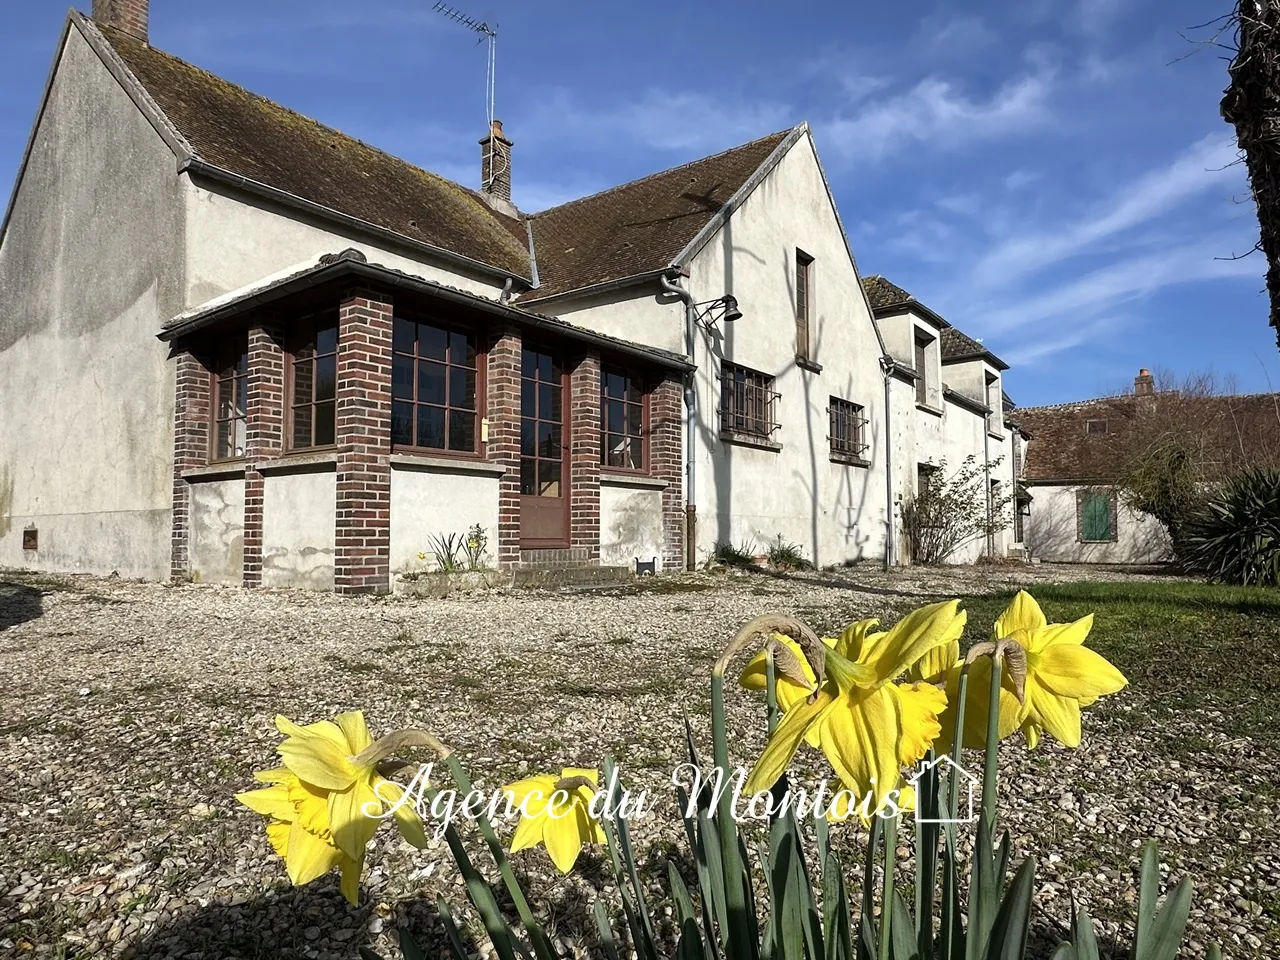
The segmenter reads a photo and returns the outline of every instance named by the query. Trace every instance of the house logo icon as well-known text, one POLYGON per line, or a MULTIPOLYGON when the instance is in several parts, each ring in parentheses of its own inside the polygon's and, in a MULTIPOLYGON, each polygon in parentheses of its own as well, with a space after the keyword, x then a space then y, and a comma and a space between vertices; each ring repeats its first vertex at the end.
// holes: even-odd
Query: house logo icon
MULTIPOLYGON (((979 779, 968 771, 947 754, 929 761, 921 761, 916 773, 905 781, 915 790, 918 798, 921 792, 920 780, 927 772, 936 771, 940 778, 944 772, 952 778, 959 778, 964 794, 964 799, 960 800, 952 817, 929 818, 917 816, 917 822, 941 824, 950 823, 975 823, 979 818, 975 810, 975 790, 979 785, 979 779)), ((917 798, 917 814, 920 808, 917 798)))

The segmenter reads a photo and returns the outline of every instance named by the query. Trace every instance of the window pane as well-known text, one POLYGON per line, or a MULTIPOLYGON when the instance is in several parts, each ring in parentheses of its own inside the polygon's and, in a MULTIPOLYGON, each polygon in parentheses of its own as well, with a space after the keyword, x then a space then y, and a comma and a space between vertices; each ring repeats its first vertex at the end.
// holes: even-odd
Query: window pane
POLYGON ((311 446, 312 430, 312 409, 309 404, 295 408, 293 414, 293 446, 298 448, 311 446))
POLYGON ((616 401, 609 401, 607 408, 607 418, 606 429, 613 434, 620 434, 624 432, 623 427, 623 403, 616 401))
POLYGON ((643 407, 633 404, 628 406, 626 410, 628 431, 633 436, 638 437, 641 435, 643 426, 643 407))
POLYGON ((391 433, 391 443, 396 444, 411 445, 413 441, 413 425, 414 419, 413 404, 401 402, 394 402, 392 406, 391 433))
POLYGON ((315 445, 319 446, 333 444, 336 436, 335 429, 335 406, 334 402, 330 402, 315 405, 315 445))
POLYGON ((536 374, 538 354, 532 350, 525 348, 522 353, 522 377, 533 378, 536 374))
POLYGON ((524 419, 521 423, 521 452, 522 456, 536 456, 536 422, 529 419, 524 419))
POLYGON ((562 393, 559 384, 552 385, 539 383, 538 388, 538 418, 559 422, 562 417, 561 405, 562 393))
POLYGON ((523 459, 521 462, 521 493, 524 495, 536 495, 536 477, 537 461, 530 459, 523 459))
POLYGON ((417 411, 417 446, 438 449, 445 449, 445 413, 443 409, 425 406, 418 406, 417 411))
POLYGON ((247 445, 247 422, 243 419, 232 420, 232 456, 237 457, 241 457, 245 456, 247 445))
POLYGON ((315 354, 315 344, 314 337, 308 336, 307 340, 298 344, 293 352, 294 361, 300 362, 311 359, 315 354))
POLYGON ((561 456, 561 430, 559 425, 538 423, 537 454, 540 458, 559 460, 561 456))
POLYGON ((323 327, 317 330, 316 339, 316 350, 318 354, 332 353, 336 351, 338 340, 338 329, 336 324, 323 327))
POLYGON ((543 496, 556 497, 560 496, 561 464, 557 461, 538 461, 538 495, 543 496))
POLYGON ((476 450, 475 414, 470 411, 454 411, 449 412, 449 449, 455 451, 472 452, 476 450))
POLYGON ((521 412, 522 416, 536 416, 536 385, 533 381, 527 380, 522 380, 521 387, 521 412))
POLYGON ((245 346, 239 351, 236 363, 236 367, 237 373, 244 377, 248 372, 248 363, 247 340, 245 346))
POLYGON ((413 400, 414 362, 412 358, 395 354, 393 361, 393 368, 392 387, 393 397, 408 400, 413 400))
POLYGON ((632 437, 628 443, 630 454, 628 466, 632 469, 638 470, 643 468, 643 453, 642 440, 638 437, 632 437))
POLYGON ((628 378, 626 397, 630 403, 643 403, 643 389, 639 380, 632 378, 628 378))
POLYGON ((397 317, 393 321, 393 351, 410 354, 414 353, 414 345, 416 338, 416 323, 397 317))
POLYGON ((227 458, 232 456, 233 443, 232 430, 233 423, 229 421, 224 421, 217 424, 216 458, 227 458))
POLYGON ((235 396, 235 407, 238 415, 244 417, 247 410, 247 376, 241 376, 236 379, 234 388, 235 396))
POLYGON ((473 335, 455 331, 449 334, 450 363, 471 366, 475 365, 475 343, 473 335))
POLYGON ((625 442, 623 438, 617 435, 611 434, 607 436, 607 465, 614 467, 626 467, 625 446, 625 442))
POLYGON ((614 398, 622 398, 624 394, 626 382, 624 377, 611 373, 606 375, 606 392, 609 397, 614 398))
POLYGON ((448 334, 444 329, 426 324, 418 324, 419 356, 442 361, 446 360, 448 334))
POLYGON ((470 410, 475 408, 476 386, 476 372, 472 369, 450 366, 449 371, 449 406, 454 407, 460 407, 470 410))
POLYGON ((297 404, 308 403, 312 400, 312 389, 314 378, 313 365, 311 361, 299 361, 294 364, 294 393, 293 402, 297 404))
POLYGON ((553 362, 551 356, 547 354, 538 354, 537 361, 537 371, 538 379, 544 382, 550 382, 553 378, 553 362))
POLYGON ((446 401, 446 368, 444 364, 426 361, 419 361, 418 368, 418 402, 437 404, 443 406, 446 401))
POLYGON ((234 387, 232 382, 228 381, 223 381, 219 383, 218 396, 218 402, 217 419, 224 420, 230 418, 234 414, 233 393, 234 387))
POLYGON ((315 363, 316 370, 315 397, 316 401, 334 400, 336 393, 336 366, 337 360, 336 356, 332 356, 318 358, 315 363))

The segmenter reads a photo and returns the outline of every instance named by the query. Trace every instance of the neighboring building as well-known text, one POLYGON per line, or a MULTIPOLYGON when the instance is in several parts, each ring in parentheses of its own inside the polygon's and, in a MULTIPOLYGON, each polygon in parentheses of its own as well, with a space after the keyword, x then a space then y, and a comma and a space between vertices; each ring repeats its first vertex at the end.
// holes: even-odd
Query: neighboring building
POLYGON ((149 46, 146 0, 95 0, 93 19, 70 13, 0 236, 0 565, 355 591, 388 589, 395 574, 420 569, 430 536, 483 526, 500 567, 625 563, 656 556, 665 570, 701 562, 721 540, 761 547, 779 533, 820 565, 893 556, 895 504, 913 491, 919 465, 992 455, 1011 443, 1000 400, 1001 361, 921 307, 872 314, 807 124, 532 216, 511 205, 512 145, 497 122, 481 143, 482 190, 469 190, 323 126, 149 46), (931 338, 919 377, 913 367, 917 327, 931 338))
MULTIPOLYGON (((1002 375, 1009 365, 901 288, 878 275, 864 279, 864 286, 893 364, 891 391, 894 489, 898 508, 938 471, 955 472, 969 455, 984 469, 994 506, 1011 499, 1016 489, 1019 429, 1002 386, 1002 375)), ((951 561, 970 562, 984 553, 999 557, 1021 553, 1020 524, 1014 524, 991 539, 970 541, 951 561)), ((905 542, 899 548, 905 556, 905 542)))
POLYGON ((1160 521, 1129 508, 1116 484, 1146 450, 1174 433, 1188 439, 1205 471, 1224 477, 1249 464, 1280 459, 1280 394, 1192 396, 1173 390, 1157 392, 1153 376, 1144 368, 1134 380, 1134 393, 1064 404, 1017 410, 1029 437, 1022 477, 1031 499, 1026 519, 1026 546, 1031 556, 1053 562, 1148 563, 1171 559, 1170 535, 1160 521))

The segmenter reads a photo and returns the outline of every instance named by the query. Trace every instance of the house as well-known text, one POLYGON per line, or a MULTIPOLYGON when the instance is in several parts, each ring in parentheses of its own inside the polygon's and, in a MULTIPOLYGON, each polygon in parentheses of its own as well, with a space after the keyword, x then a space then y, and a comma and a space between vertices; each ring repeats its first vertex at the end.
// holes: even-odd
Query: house
POLYGON ((869 303, 807 124, 533 215, 510 202, 518 156, 498 121, 481 141, 481 190, 467 189, 290 111, 151 46, 146 0, 94 0, 92 18, 71 11, 0 233, 0 565, 355 592, 388 590, 397 576, 420 568, 431 537, 480 526, 491 540, 489 562, 504 568, 627 564, 656 556, 663 570, 698 565, 722 542, 763 545, 780 534, 820 564, 897 559, 895 515, 922 465, 1005 449, 1011 438, 997 401, 1003 363, 919 305, 869 303))
POLYGON ((1079 402, 1017 410, 1029 437, 1022 477, 1031 499, 1026 524, 1026 546, 1032 555, 1050 562, 1149 563, 1172 559, 1169 531, 1157 520, 1128 506, 1118 484, 1149 452, 1176 438, 1208 475, 1226 477, 1247 465, 1280 460, 1280 394, 1210 395, 1157 389, 1154 377, 1145 368, 1135 377, 1133 392, 1079 402))
MULTIPOLYGON (((992 508, 1008 503, 1011 515, 1021 453, 1022 433, 1001 383, 1008 365, 978 341, 969 337, 901 287, 878 275, 865 278, 864 285, 891 362, 890 407, 895 501, 898 507, 941 471, 955 471, 970 455, 983 468, 992 508)), ((963 546, 952 562, 970 562, 983 554, 1000 557, 1021 553, 1021 525, 1018 521, 987 540, 974 540, 963 546)))

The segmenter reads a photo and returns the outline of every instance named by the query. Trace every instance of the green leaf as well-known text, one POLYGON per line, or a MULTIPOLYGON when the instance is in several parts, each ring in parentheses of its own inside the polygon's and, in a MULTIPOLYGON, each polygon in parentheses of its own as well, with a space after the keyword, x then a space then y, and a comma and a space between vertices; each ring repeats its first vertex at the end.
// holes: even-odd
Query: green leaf
POLYGON ((1146 950, 1140 960, 1176 960, 1189 916, 1192 889, 1190 879, 1184 878, 1167 898, 1151 925, 1146 950))
POLYGON ((601 899, 596 898, 593 903, 593 913, 596 923, 601 947, 607 960, 619 960, 619 954, 616 940, 601 899))
POLYGON ((988 960, 1022 960, 1025 954, 1029 929, 1035 870, 1035 859, 1030 857, 1023 861, 1002 901, 993 922, 989 941, 984 957, 988 960))
POLYGON ((1092 920, 1085 908, 1081 907, 1077 911, 1072 921, 1072 940, 1075 952, 1074 960, 1099 960, 1099 952, 1092 920))
POLYGON ((1051 960, 1080 960, 1079 956, 1072 944, 1068 942, 1064 942, 1058 946, 1052 956, 1051 960))
POLYGON ((876 858, 883 822, 880 817, 872 817, 867 843, 863 879, 857 943, 856 944, 856 960, 873 960, 876 956, 878 947, 874 914, 875 899, 874 895, 876 858))
POLYGON ((1151 937, 1151 928, 1156 911, 1159 883, 1159 867, 1157 847, 1154 841, 1149 841, 1144 848, 1140 869, 1139 902, 1133 950, 1133 960, 1145 960, 1145 945, 1151 937))
POLYGON ((685 919, 696 918, 694 906, 687 887, 673 863, 668 859, 668 883, 671 891, 677 923, 683 925, 685 919))
POLYGON ((683 923, 676 953, 676 960, 705 960, 705 953, 700 932, 697 923, 690 917, 683 923))
MULTIPOLYGON (((469 960, 469 953, 464 945, 447 903, 441 898, 437 897, 437 910, 454 956, 458 960, 469 960)), ((402 945, 405 934, 401 933, 402 945)))
POLYGON ((914 922, 909 909, 900 894, 895 889, 892 894, 892 960, 918 960, 918 944, 914 922))
POLYGON ((839 858, 832 852, 825 857, 823 875, 824 942, 825 949, 824 960, 854 960, 850 935, 851 919, 849 904, 839 858))

